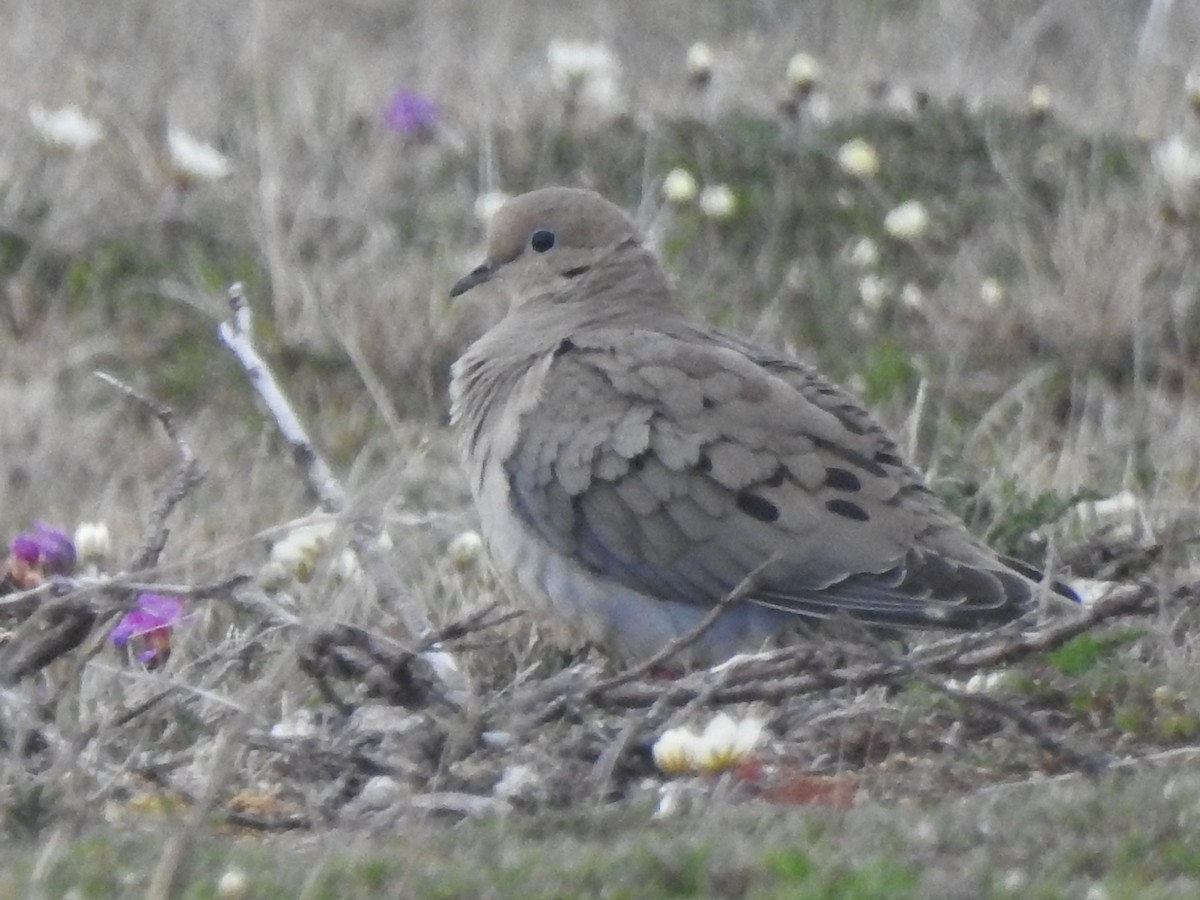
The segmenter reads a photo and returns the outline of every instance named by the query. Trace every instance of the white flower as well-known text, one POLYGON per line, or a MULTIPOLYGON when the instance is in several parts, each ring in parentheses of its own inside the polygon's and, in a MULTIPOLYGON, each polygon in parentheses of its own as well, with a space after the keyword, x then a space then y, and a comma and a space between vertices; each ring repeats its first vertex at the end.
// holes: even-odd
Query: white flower
POLYGON ((891 290, 890 283, 883 277, 872 273, 864 276, 858 281, 858 291, 861 302, 864 308, 871 312, 876 312, 881 309, 891 290))
POLYGON ((900 301, 907 308, 915 310, 922 308, 925 302, 925 296, 923 290, 917 285, 910 282, 903 285, 900 292, 900 301))
POLYGON ((1028 877, 1025 872, 1019 869, 1010 869, 1005 874, 1001 883, 1006 891, 1021 891, 1028 883, 1028 877))
POLYGON ((924 204, 917 200, 911 200, 902 203, 887 213, 884 222, 884 228, 887 233, 898 240, 912 241, 921 237, 927 231, 930 221, 929 215, 924 204))
POLYGON ((525 764, 515 764, 506 768, 493 788, 493 795, 499 798, 512 800, 533 794, 542 782, 533 766, 525 764))
POLYGON ((686 56, 686 69, 688 78, 695 83, 702 85, 707 83, 711 78, 714 61, 714 54, 709 45, 703 42, 696 42, 689 47, 686 56))
POLYGON ((247 895, 248 887, 248 880, 244 872, 236 868, 230 868, 223 873, 217 882, 216 895, 221 900, 239 900, 247 895))
POLYGON ((737 205, 736 197, 732 190, 725 184, 717 184, 704 187, 700 194, 699 201, 700 209, 705 216, 715 220, 724 220, 729 218, 735 213, 737 205))
POLYGON ((312 578, 321 555, 325 552, 336 525, 332 519, 308 519, 290 531, 287 535, 272 546, 268 564, 281 567, 298 581, 307 582, 312 578))
POLYGON ((52 110, 38 104, 33 104, 28 111, 29 117, 40 138, 48 145, 56 149, 70 151, 85 151, 100 141, 104 135, 103 127, 99 121, 88 116, 76 106, 67 106, 52 110))
POLYGON ((1152 154, 1152 162, 1159 181, 1163 205, 1165 211, 1185 221, 1200 217, 1200 148, 1194 145, 1182 134, 1176 134, 1156 146, 1152 154))
POLYGON ((111 536, 106 522, 82 522, 77 526, 74 536, 74 543, 78 556, 83 562, 95 565, 102 564, 109 556, 111 552, 111 536))
POLYGON ((1039 83, 1032 86, 1029 92, 1027 102, 1030 113, 1037 117, 1045 116, 1050 112, 1052 101, 1052 96, 1049 88, 1044 84, 1039 83))
POLYGON ((859 138, 853 138, 842 145, 839 149, 837 155, 837 162, 842 171, 849 175, 864 179, 870 179, 878 173, 880 164, 878 154, 874 146, 866 140, 859 138))
POLYGON ((474 213, 479 220, 485 223, 489 222, 502 205, 510 199, 510 195, 502 191, 493 190, 481 193, 476 198, 474 204, 474 213))
POLYGON ((684 204, 693 201, 698 193, 698 185, 696 179, 688 169, 678 167, 671 170, 664 180, 662 190, 664 197, 670 202, 676 204, 684 204))
POLYGON ((1140 502, 1137 495, 1129 490, 1123 490, 1115 495, 1090 502, 1078 504, 1078 514, 1083 518, 1103 523, 1107 521, 1129 519, 1138 515, 1140 511, 1140 502))
POLYGON ((214 147, 193 137, 181 129, 172 127, 168 129, 167 142, 171 166, 176 175, 187 181, 217 181, 227 177, 233 172, 233 167, 228 158, 214 147))
POLYGON ((804 94, 810 92, 821 77, 821 67, 819 62, 809 54, 801 52, 794 55, 789 59, 786 69, 786 80, 789 87, 796 92, 804 94))
POLYGON ((447 548, 446 555, 452 567, 459 571, 464 571, 474 566, 480 557, 484 544, 481 536, 477 531, 469 530, 459 534, 453 538, 447 548))
POLYGON ((757 745, 762 735, 763 722, 755 717, 736 720, 723 712, 712 719, 701 736, 693 756, 693 766, 704 773, 720 772, 747 758, 757 745))
POLYGON ((701 740, 699 736, 688 728, 678 727, 668 729, 656 740, 652 748, 652 755, 657 766, 665 774, 674 776, 692 772, 701 740))
POLYGON ((845 252, 845 258, 854 267, 865 270, 875 269, 880 260, 880 255, 878 247, 874 240, 864 235, 853 240, 845 252))
POLYGON ((552 82, 557 89, 570 95, 581 103, 602 111, 612 109, 619 100, 620 64, 612 52, 604 43, 568 40, 557 38, 550 40, 547 49, 547 56, 552 82))
POLYGON ((1002 280, 995 276, 989 276, 982 280, 980 286, 980 299, 985 306, 995 308, 1004 304, 1007 298, 1007 291, 1002 280))
POLYGON ((271 726, 269 733, 271 737, 281 740, 301 740, 314 737, 319 731, 316 720, 317 713, 312 708, 301 708, 285 718, 281 719, 271 726))
POLYGON ((1002 685, 1005 676, 1003 672, 994 671, 990 672, 976 672, 967 680, 963 688, 964 692, 976 694, 993 692, 1002 685))

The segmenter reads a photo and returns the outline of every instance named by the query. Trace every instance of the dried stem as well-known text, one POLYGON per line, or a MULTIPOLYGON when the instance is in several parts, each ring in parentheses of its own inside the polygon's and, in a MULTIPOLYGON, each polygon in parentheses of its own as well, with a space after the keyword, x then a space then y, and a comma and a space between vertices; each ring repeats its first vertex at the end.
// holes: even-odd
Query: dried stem
MULTIPOLYGON (((307 483, 324 511, 343 516, 347 508, 346 492, 314 445, 298 416, 253 342, 251 308, 241 284, 234 284, 228 291, 233 316, 219 326, 220 337, 241 364, 291 450, 293 458, 305 474, 307 483)), ((411 597, 378 542, 378 529, 357 520, 351 526, 349 544, 385 604, 397 614, 406 631, 410 650, 425 647, 418 655, 441 686, 444 697, 459 705, 467 703, 472 695, 471 686, 457 661, 436 642, 433 628, 423 607, 411 597)))

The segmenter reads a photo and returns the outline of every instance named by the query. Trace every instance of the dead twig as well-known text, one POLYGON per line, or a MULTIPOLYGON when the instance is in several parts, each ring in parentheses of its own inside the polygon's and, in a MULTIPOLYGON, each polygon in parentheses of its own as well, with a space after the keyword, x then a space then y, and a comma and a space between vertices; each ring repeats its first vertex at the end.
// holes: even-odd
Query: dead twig
MULTIPOLYGON (((241 364, 305 475, 307 484, 324 511, 343 516, 348 506, 346 494, 331 468, 317 451, 301 421, 253 342, 251 307, 241 284, 234 284, 228 291, 233 316, 219 326, 219 336, 241 364)), ((365 522, 351 522, 349 543, 368 577, 374 584, 387 607, 395 611, 407 633, 406 638, 413 652, 412 663, 419 661, 428 669, 432 687, 438 685, 442 696, 461 707, 471 701, 472 691, 468 680, 454 657, 442 648, 423 607, 408 595, 402 582, 379 545, 377 529, 365 522)))
POLYGON ((174 412, 168 407, 158 403, 116 377, 101 371, 94 371, 94 376, 113 387, 145 408, 159 423, 167 437, 174 443, 179 457, 178 465, 171 480, 157 490, 154 504, 144 530, 142 539, 131 563, 132 571, 144 570, 156 564, 169 536, 167 521, 172 511, 203 478, 195 454, 174 426, 174 412))

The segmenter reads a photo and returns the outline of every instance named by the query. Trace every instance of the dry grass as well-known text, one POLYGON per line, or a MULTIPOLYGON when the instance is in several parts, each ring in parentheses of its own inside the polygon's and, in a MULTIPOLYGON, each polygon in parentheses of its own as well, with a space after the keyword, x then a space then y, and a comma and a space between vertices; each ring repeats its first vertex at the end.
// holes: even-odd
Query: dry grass
MULTIPOLYGON (((999 695, 1070 751, 1145 756, 1200 742, 1194 611, 1200 427, 1199 231, 1160 219, 1147 141, 1190 127, 1181 87, 1200 37, 1195 4, 1058 2, 605 2, 200 4, 158 0, 0 2, 9 50, 0 59, 0 537, 7 539, 33 522, 107 521, 120 565, 131 557, 175 454, 154 420, 89 374, 104 368, 170 405, 207 477, 174 512, 167 549, 149 579, 198 585, 259 571, 270 540, 313 503, 215 333, 228 283, 241 279, 260 307, 261 343, 351 495, 351 513, 382 524, 409 594, 443 624, 486 606, 497 591, 479 565, 454 565, 446 546, 475 521, 444 423, 446 366, 496 311, 449 303, 446 286, 476 262, 478 194, 560 182, 593 186, 639 213, 695 314, 802 354, 861 390, 973 524, 1038 562, 1049 552, 1082 573, 1144 580, 1162 602, 1156 611, 1013 666, 999 695), (623 62, 620 109, 567 111, 546 70, 545 45, 555 35, 606 41, 623 62), (30 104, 78 104, 105 124, 105 140, 85 153, 48 151, 26 115, 30 104), (821 57, 830 121, 789 120, 776 110, 785 60, 801 48, 821 57), (168 124, 217 144, 236 167, 228 180, 180 187, 163 163, 168 124), (678 164, 738 192, 739 212, 724 224, 661 202, 660 179, 678 164), (432 139, 407 139, 383 128, 380 110, 401 85, 436 98, 443 118, 432 139), (867 310, 845 248, 863 234, 878 241, 889 297, 867 310), (883 214, 910 197, 929 207, 934 226, 911 246, 883 234, 883 214), (885 165, 866 185, 837 171, 836 148, 856 134, 872 140, 885 165), (1137 500, 1109 518, 1045 510, 1083 490, 1137 500), (699 38, 718 49, 714 84, 700 93, 685 83, 683 52, 699 38), (928 109, 899 115, 874 96, 878 81, 929 93, 928 109), (1024 109, 1031 84, 1050 86, 1054 113, 1038 123, 1024 109), (994 276, 1005 286, 1003 303, 981 303, 981 283, 994 276), (919 305, 899 301, 905 284, 921 289, 919 305)), ((748 778, 672 787, 677 818, 650 821, 663 795, 646 748, 668 716, 647 717, 598 788, 595 761, 631 722, 627 707, 583 704, 499 741, 506 702, 552 677, 580 677, 521 620, 475 636, 460 656, 484 698, 476 720, 394 707, 378 670, 340 684, 340 710, 310 677, 310 639, 339 622, 384 639, 393 623, 369 593, 334 577, 340 533, 312 581, 271 599, 278 616, 221 595, 196 602, 165 669, 147 673, 98 639, 96 656, 64 658, 0 693, 0 819, 9 841, 0 895, 137 896, 173 850, 187 849, 173 896, 212 896, 216 875, 232 864, 251 872, 254 896, 796 896, 1189 896, 1200 879, 1193 813, 1200 791, 1183 755, 1091 780, 1066 773, 1043 792, 1027 785, 1067 765, 994 708, 942 696, 920 679, 810 693, 754 707, 772 723, 768 760, 816 795, 773 794, 748 778), (536 776, 503 802, 494 795, 498 777, 536 776)))

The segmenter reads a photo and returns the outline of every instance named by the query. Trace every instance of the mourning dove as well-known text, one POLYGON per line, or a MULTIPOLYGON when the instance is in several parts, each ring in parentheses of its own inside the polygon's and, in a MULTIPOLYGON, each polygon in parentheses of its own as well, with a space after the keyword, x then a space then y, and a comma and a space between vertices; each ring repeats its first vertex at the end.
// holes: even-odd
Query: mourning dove
POLYGON ((452 297, 486 284, 509 301, 508 314, 468 349, 452 368, 452 413, 490 556, 516 595, 575 634, 623 659, 644 659, 694 627, 753 572, 749 589, 685 650, 683 662, 702 666, 806 632, 815 621, 844 617, 870 626, 970 629, 1009 621, 1031 608, 1042 573, 1000 556, 973 535, 924 485, 921 476, 900 457, 896 444, 855 400, 807 365, 691 322, 676 309, 665 274, 620 208, 586 189, 546 188, 509 199, 489 222, 486 261, 453 285, 452 297))

